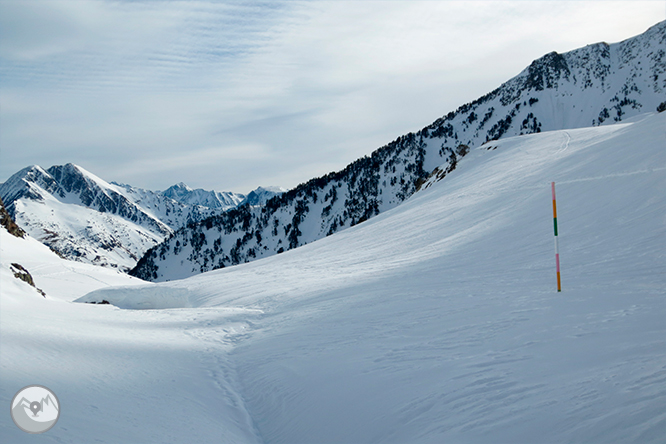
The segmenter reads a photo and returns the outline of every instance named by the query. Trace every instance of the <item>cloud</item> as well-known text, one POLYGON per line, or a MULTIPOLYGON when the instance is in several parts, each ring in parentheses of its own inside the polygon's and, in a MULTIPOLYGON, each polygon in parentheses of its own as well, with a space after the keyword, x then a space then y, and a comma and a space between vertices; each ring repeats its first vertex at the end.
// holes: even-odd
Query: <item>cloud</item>
MULTIPOLYGON (((80 17, 86 14, 80 9, 67 8, 72 5, 62 2, 34 2, 3 2, 0 7, 0 54, 4 60, 28 61, 47 57, 65 52, 81 45, 81 38, 86 33, 86 29, 89 25, 80 17)), ((80 8, 89 10, 95 5, 91 3, 80 4, 80 8)))
POLYGON ((78 163, 101 177, 159 190, 182 180, 193 186, 245 192, 259 185, 292 186, 345 165, 405 133, 419 129, 462 104, 482 96, 525 68, 531 61, 553 50, 562 52, 602 40, 615 42, 640 33, 665 16, 662 3, 633 1, 588 2, 374 1, 352 2, 295 1, 260 3, 236 2, 134 2, 96 1, 0 2, 0 181, 29 164, 78 163))

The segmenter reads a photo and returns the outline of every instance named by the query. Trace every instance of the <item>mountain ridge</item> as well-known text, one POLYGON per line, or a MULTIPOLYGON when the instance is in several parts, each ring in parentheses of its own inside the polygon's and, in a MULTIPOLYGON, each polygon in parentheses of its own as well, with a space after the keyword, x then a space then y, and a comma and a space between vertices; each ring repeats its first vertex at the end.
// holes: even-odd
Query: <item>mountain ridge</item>
POLYGON ((11 217, 31 235, 45 244, 64 257, 78 261, 128 270, 133 267, 147 249, 163 240, 176 229, 186 224, 228 210, 239 203, 245 196, 232 193, 213 192, 221 199, 212 207, 195 204, 185 204, 159 193, 123 184, 109 183, 79 166, 70 163, 65 165, 55 165, 47 169, 34 165, 25 168, 16 173, 0 186, 0 194, 11 217))
POLYGON ((441 117, 419 131, 405 135, 350 164, 342 170, 313 179, 269 200, 262 207, 241 206, 224 214, 186 225, 146 252, 130 273, 143 279, 158 281, 176 279, 281 253, 324 237, 364 221, 403 202, 417 190, 435 170, 442 177, 455 169, 458 161, 471 149, 504 137, 554 130, 578 128, 614 123, 655 108, 666 99, 666 22, 660 22, 638 36, 613 44, 601 42, 561 54, 553 51, 535 60, 516 76, 489 93, 441 117))
POLYGON ((188 205, 197 205, 215 209, 227 209, 236 206, 244 200, 246 196, 241 194, 228 192, 211 191, 200 189, 193 189, 182 182, 178 183, 159 193, 176 201, 188 205))

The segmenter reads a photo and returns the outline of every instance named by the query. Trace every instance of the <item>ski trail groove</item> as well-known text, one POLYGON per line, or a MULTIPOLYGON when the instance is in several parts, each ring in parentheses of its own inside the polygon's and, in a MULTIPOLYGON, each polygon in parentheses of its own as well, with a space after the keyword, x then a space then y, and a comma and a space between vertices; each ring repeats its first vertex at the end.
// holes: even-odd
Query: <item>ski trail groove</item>
MULTIPOLYGON (((197 356, 219 392, 225 404, 231 407, 237 416, 233 421, 241 425, 241 428, 250 432, 254 443, 261 444, 265 442, 248 409, 242 390, 235 363, 231 356, 233 350, 236 345, 250 336, 252 330, 258 328, 248 318, 257 313, 255 309, 247 312, 233 313, 228 317, 223 312, 212 318, 202 319, 200 324, 184 331, 184 333, 203 345, 197 356)), ((215 309, 213 313, 221 311, 215 309)), ((194 315, 199 316, 200 313, 194 315)))

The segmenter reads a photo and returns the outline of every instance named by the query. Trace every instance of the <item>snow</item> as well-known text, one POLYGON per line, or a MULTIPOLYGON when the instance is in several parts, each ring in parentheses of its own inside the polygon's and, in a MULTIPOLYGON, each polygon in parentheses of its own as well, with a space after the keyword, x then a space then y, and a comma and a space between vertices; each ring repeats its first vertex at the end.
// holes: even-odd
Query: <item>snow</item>
MULTIPOLYGON (((21 199, 16 202, 17 223, 39 240, 46 243, 51 242, 65 253, 76 251, 73 255, 76 259, 86 263, 128 270, 132 268, 145 251, 162 241, 165 235, 152 227, 134 223, 118 215, 110 213, 102 213, 94 209, 62 202, 44 191, 44 200, 21 199)), ((164 227, 167 233, 170 228, 164 227)))
MULTIPOLYGON (((198 338, 212 333, 222 319, 226 319, 225 331, 233 328, 235 317, 246 312, 235 308, 192 311, 126 311, 107 305, 73 304, 69 302, 91 291, 106 287, 139 285, 145 282, 110 269, 61 259, 33 238, 19 239, 0 228, 0 397, 0 402, 9 405, 15 392, 37 380, 57 394, 61 405, 61 415, 57 424, 38 439, 48 442, 137 442, 210 442, 212 435, 224 442, 256 442, 247 420, 234 406, 240 403, 229 383, 216 380, 218 372, 233 375, 233 368, 224 370, 225 360, 209 353, 210 346, 198 338), (22 264, 31 273, 37 286, 46 291, 46 299, 26 283, 14 278, 9 269, 9 263, 22 264)), ((13 443, 31 442, 36 438, 18 429, 7 414, 0 417, 0 435, 2 442, 13 443)), ((220 337, 214 345, 225 349, 225 341, 220 337)))
POLYGON ((250 205, 259 205, 264 203, 270 199, 275 196, 283 193, 287 191, 287 189, 281 187, 275 186, 271 186, 263 187, 259 186, 254 190, 249 193, 241 203, 242 204, 246 203, 250 205))
POLYGON ((12 236, 3 227, 0 231, 0 258, 2 274, 2 302, 8 302, 10 299, 18 303, 24 297, 25 289, 29 294, 36 293, 38 301, 44 298, 26 284, 17 280, 13 276, 9 277, 9 268, 11 263, 17 263, 26 268, 33 278, 37 287, 45 291, 48 299, 52 299, 60 301, 71 301, 99 288, 124 285, 129 286, 145 284, 142 280, 127 275, 117 270, 66 260, 59 257, 46 246, 28 235, 23 239, 12 236), (15 291, 8 288, 17 286, 15 291))
POLYGON ((149 285, 139 288, 134 288, 118 289, 117 287, 111 288, 102 288, 91 292, 82 297, 77 299, 76 302, 94 303, 98 303, 105 300, 112 300, 114 306, 125 309, 157 309, 190 307, 189 298, 189 293, 187 288, 176 288, 154 285, 149 285))
MULTIPOLYGON (((563 442, 661 442, 666 431, 666 285, 666 136, 666 113, 647 114, 621 124, 543 133, 498 140, 477 148, 459 162, 457 169, 396 207, 352 228, 279 255, 169 283, 93 288, 79 302, 104 299, 118 306, 73 303, 41 296, 22 283, 11 287, 6 264, 21 249, 2 238, 2 285, 0 319, 0 403, 8 404, 19 389, 30 384, 46 385, 56 393, 62 405, 59 422, 40 438, 55 442, 253 442, 289 443, 410 442, 428 443, 563 442), (556 182, 563 292, 556 293, 550 182, 556 182)), ((7 443, 30 441, 5 414, 0 421, 0 434, 7 443)), ((21 263, 32 273, 42 259, 35 257, 34 263, 21 263)), ((51 290, 35 275, 37 287, 51 290)))
POLYGON ((229 192, 209 191, 201 189, 193 189, 181 182, 177 184, 160 193, 160 194, 183 204, 191 206, 202 206, 208 208, 226 210, 238 206, 244 200, 245 195, 229 192))
POLYGON ((183 184, 177 185, 162 193, 121 184, 109 183, 77 165, 69 164, 62 166, 53 166, 47 171, 38 166, 27 167, 14 175, 4 184, 0 184, 0 194, 18 224, 34 237, 48 245, 69 259, 91 264, 128 271, 134 267, 145 252, 188 223, 219 214, 238 205, 245 196, 239 194, 213 191, 193 190, 183 184))

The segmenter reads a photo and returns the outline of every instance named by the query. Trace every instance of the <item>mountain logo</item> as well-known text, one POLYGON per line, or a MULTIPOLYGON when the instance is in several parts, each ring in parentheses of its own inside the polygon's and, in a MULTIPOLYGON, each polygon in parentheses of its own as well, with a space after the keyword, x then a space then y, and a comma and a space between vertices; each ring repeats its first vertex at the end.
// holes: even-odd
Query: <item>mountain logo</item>
POLYGON ((15 425, 25 432, 35 434, 44 433, 53 427, 59 419, 60 413, 60 405, 57 396, 49 388, 39 385, 32 385, 23 388, 17 392, 13 399, 11 405, 11 415, 15 425))

